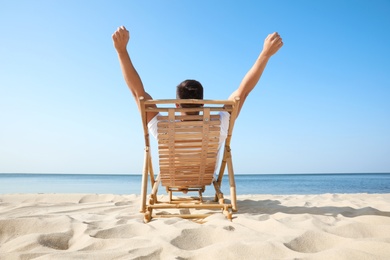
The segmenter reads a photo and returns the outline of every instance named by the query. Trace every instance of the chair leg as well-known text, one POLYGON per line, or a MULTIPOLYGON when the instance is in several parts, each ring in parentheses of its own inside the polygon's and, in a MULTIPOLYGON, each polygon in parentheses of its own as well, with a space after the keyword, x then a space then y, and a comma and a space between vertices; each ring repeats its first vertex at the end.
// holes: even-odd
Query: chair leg
POLYGON ((141 205, 140 212, 144 213, 146 210, 146 204, 147 190, 148 174, 149 164, 148 166, 149 158, 149 149, 147 146, 145 149, 144 163, 142 179, 141 196, 141 205))
POLYGON ((170 190, 168 191, 169 197, 169 203, 172 203, 172 191, 170 190))
POLYGON ((225 206, 223 210, 223 213, 229 221, 232 221, 232 214, 229 210, 229 207, 227 206, 225 206))
POLYGON ((216 193, 215 198, 215 202, 219 201, 219 204, 224 204, 224 198, 223 194, 220 189, 220 187, 217 181, 215 181, 213 182, 216 193))
POLYGON ((225 170, 226 164, 226 160, 228 156, 229 153, 230 152, 225 150, 223 155, 223 159, 221 163, 220 169, 217 180, 218 185, 221 186, 222 180, 225 170))
POLYGON ((234 173, 232 160, 231 156, 230 156, 227 161, 229 178, 230 189, 231 201, 233 213, 237 211, 237 207, 236 190, 236 186, 234 177, 234 173))
POLYGON ((203 199, 202 192, 201 190, 197 191, 199 192, 199 199, 201 203, 203 203, 203 199))
POLYGON ((158 188, 160 184, 160 176, 157 176, 157 177, 152 188, 152 190, 149 201, 149 204, 152 205, 155 203, 158 203, 157 196, 158 188))
POLYGON ((148 207, 149 208, 145 211, 144 216, 144 222, 147 223, 151 221, 152 217, 152 208, 148 207))
POLYGON ((151 187, 153 188, 154 185, 156 180, 155 179, 152 163, 152 159, 150 154, 148 157, 148 170, 150 177, 151 187))

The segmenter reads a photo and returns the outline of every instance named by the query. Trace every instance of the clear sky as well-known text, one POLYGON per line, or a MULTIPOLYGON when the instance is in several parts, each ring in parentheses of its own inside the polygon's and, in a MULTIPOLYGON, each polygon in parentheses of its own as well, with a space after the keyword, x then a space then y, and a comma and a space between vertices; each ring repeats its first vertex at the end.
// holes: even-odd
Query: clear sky
POLYGON ((122 77, 111 36, 118 26, 125 25, 131 34, 128 50, 148 92, 156 99, 175 98, 175 86, 185 79, 198 79, 203 85, 207 99, 225 99, 234 91, 261 51, 264 38, 276 30, 283 38, 284 46, 270 61, 259 83, 247 100, 236 123, 232 143, 234 165, 236 173, 337 173, 390 172, 390 1, 386 0, 258 1, 199 0, 195 1, 172 0, 168 1, 53 1, 49 0, 25 1, 15 0, 0 2, 0 173, 141 173, 143 158, 143 132, 140 118, 134 101, 122 77))

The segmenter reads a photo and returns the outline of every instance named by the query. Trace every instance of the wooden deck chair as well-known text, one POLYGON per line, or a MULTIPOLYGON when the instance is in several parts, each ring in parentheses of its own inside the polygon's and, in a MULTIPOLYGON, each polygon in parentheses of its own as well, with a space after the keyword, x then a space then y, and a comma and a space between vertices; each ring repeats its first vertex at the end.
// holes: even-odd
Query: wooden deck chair
POLYGON ((236 118, 239 104, 239 97, 233 101, 225 100, 197 100, 193 99, 169 100, 146 100, 141 96, 140 104, 145 141, 145 154, 142 178, 141 197, 141 211, 145 216, 144 221, 148 222, 155 217, 177 217, 202 219, 220 209, 230 221, 233 212, 237 211, 236 195, 234 175, 230 144, 234 123, 236 118), (149 112, 158 112, 158 133, 159 173, 156 178, 153 171, 150 147, 149 132, 145 116, 149 112), (230 118, 227 137, 219 152, 218 147, 220 132, 220 111, 226 111, 230 113, 230 118), (228 170, 230 189, 230 203, 226 202, 220 188, 226 165, 228 170), (202 194, 207 186, 214 186, 216 197, 211 201, 204 201, 202 194), (153 209, 179 209, 183 214, 153 214, 153 209), (168 194, 166 201, 159 201, 157 195, 160 184, 165 187, 168 194), (188 192, 198 192, 198 197, 173 197, 172 192, 180 192, 183 196, 188 192), (189 209, 205 209, 208 214, 189 214, 189 209), (149 200, 147 202, 147 195, 148 179, 150 179, 151 189, 149 200), (213 177, 218 164, 220 165, 217 177, 213 177), (217 160, 218 151, 222 160, 220 164, 217 160), (176 109, 176 104, 185 105, 176 109), (187 112, 187 114, 180 113, 187 112))

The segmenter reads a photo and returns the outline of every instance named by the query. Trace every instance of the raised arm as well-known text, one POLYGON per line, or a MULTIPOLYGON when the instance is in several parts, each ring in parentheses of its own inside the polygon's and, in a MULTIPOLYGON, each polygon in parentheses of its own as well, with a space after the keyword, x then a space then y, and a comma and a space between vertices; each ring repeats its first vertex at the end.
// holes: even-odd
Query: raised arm
MULTIPOLYGON (((114 46, 117 52, 121 68, 125 81, 131 92, 136 102, 139 109, 140 109, 139 101, 139 97, 143 96, 146 99, 153 99, 145 90, 143 84, 139 75, 133 65, 127 50, 127 45, 129 41, 130 37, 129 31, 123 25, 116 30, 112 36, 114 46)), ((147 123, 154 117, 155 113, 148 113, 147 118, 147 123)))
POLYGON ((264 42, 263 49, 254 64, 244 77, 238 89, 233 92, 228 99, 232 100, 236 97, 240 97, 240 106, 237 113, 239 113, 247 97, 257 84, 271 56, 275 54, 283 45, 282 39, 277 32, 268 35, 264 42))

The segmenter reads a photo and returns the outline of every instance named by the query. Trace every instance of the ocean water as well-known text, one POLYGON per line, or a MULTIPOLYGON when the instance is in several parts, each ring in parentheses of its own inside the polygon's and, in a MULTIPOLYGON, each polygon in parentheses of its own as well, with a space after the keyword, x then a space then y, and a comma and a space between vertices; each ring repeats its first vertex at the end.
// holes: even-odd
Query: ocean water
MULTIPOLYGON (((238 174, 235 176, 237 195, 250 194, 312 194, 335 193, 390 193, 390 173, 368 173, 366 174, 244 174, 238 174)), ((88 193, 111 194, 140 194, 141 180, 141 175, 113 175, 91 174, 0 174, 0 194, 17 193, 88 193)), ((227 195, 229 194, 228 178, 224 175, 224 180, 222 186, 222 192, 227 195)), ((207 196, 213 196, 213 187, 207 187, 205 194, 207 196)), ((165 188, 160 188, 161 195, 165 192, 165 188)), ((148 193, 150 190, 150 185, 148 185, 148 193)))

